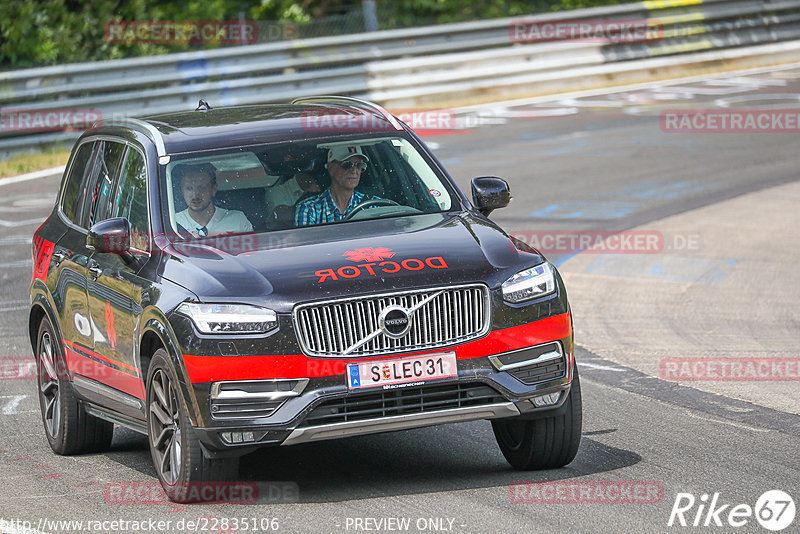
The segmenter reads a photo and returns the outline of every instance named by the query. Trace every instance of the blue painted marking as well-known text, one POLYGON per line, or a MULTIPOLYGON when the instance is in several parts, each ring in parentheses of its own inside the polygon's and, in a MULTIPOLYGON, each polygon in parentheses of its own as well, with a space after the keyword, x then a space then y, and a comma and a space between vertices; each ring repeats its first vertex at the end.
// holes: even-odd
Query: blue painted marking
POLYGON ((715 184, 705 184, 685 181, 683 182, 645 182, 624 188, 604 194, 602 197, 607 198, 632 197, 642 199, 658 199, 669 200, 679 198, 690 194, 702 192, 715 188, 715 184))
POLYGON ((350 375, 350 387, 356 387, 361 385, 360 380, 359 367, 356 365, 349 367, 350 375))
POLYGON ((660 264, 656 264, 651 268, 650 273, 651 274, 658 275, 662 274, 662 267, 660 264))
POLYGON ((561 219, 610 219, 621 218, 633 212, 638 207, 638 203, 632 202, 596 201, 575 201, 559 204, 552 204, 542 209, 531 212, 530 216, 538 218, 561 219))
POLYGON ((547 137, 549 137, 549 134, 537 132, 526 132, 521 135, 522 140, 523 139, 539 139, 547 137))
POLYGON ((556 148, 548 150, 537 150, 537 154, 542 155, 556 155, 569 154, 579 148, 584 148, 588 146, 588 142, 586 138, 575 138, 559 144, 556 148))
POLYGON ((178 69, 182 74, 183 80, 188 81, 199 79, 204 79, 208 77, 208 67, 205 59, 203 58, 197 60, 183 61, 179 62, 178 69))
POLYGON ((579 249, 568 253, 564 254, 560 256, 557 260, 550 262, 557 268, 565 262, 576 255, 582 251, 579 249))

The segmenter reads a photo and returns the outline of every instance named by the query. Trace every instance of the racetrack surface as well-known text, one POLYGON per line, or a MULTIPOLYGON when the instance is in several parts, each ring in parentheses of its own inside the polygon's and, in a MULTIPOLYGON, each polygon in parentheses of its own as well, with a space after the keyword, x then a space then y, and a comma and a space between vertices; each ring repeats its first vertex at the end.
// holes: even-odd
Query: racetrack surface
MULTIPOLYGON (((633 230, 660 237, 661 248, 581 253, 557 247, 545 252, 564 274, 573 309, 584 403, 583 441, 576 460, 563 470, 517 473, 506 465, 487 422, 475 422, 260 451, 243 458, 240 479, 260 483, 287 482, 298 491, 285 503, 174 505, 157 496, 120 505, 110 491, 132 482, 157 485, 145 437, 117 428, 110 453, 63 458, 52 454, 43 431, 33 375, 0 380, 0 518, 0 531, 23 532, 14 520, 25 520, 41 532, 95 532, 89 521, 144 521, 128 532, 153 532, 147 521, 170 521, 167 532, 181 532, 180 520, 199 520, 204 532, 238 531, 253 532, 243 521, 275 518, 280 532, 444 531, 449 532, 610 532, 731 531, 726 513, 738 503, 754 506, 764 491, 786 491, 800 506, 800 391, 796 380, 697 381, 664 377, 662 360, 680 358, 798 358, 800 286, 797 271, 799 242, 798 133, 667 133, 660 128, 659 113, 666 109, 799 108, 800 66, 575 97, 484 107, 477 116, 485 124, 464 134, 428 138, 446 167, 466 192, 472 176, 497 175, 508 179, 515 198, 509 207, 492 213, 492 220, 524 239, 633 230), (729 507, 719 516, 724 525, 691 527, 667 526, 678 493, 713 496, 729 507), (576 483, 593 489, 592 497, 533 503, 532 487, 513 485, 521 481, 560 483, 563 498, 576 483), (614 491, 627 483, 659 488, 657 497, 645 503, 619 503, 614 491), (54 524, 60 520, 84 521, 82 525, 54 524)), ((26 334, 31 235, 50 210, 60 176, 0 185, 0 359, 33 358, 26 334)), ((737 532, 766 532, 752 516, 737 532)), ((783 532, 800 532, 800 517, 783 532)), ((685 514, 693 522, 698 505, 685 514)))

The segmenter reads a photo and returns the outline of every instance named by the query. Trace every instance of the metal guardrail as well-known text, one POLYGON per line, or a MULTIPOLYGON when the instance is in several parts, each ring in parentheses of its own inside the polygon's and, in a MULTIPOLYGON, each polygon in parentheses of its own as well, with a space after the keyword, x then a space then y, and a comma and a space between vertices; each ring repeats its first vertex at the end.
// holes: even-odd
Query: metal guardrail
MULTIPOLYGON (((200 96, 217 105, 284 102, 305 94, 330 93, 360 96, 399 107, 440 105, 457 92, 467 98, 471 91, 485 96, 492 87, 516 86, 514 94, 533 93, 537 76, 553 86, 561 73, 600 68, 630 70, 632 61, 708 51, 738 48, 800 39, 800 3, 795 0, 650 0, 642 2, 531 16, 301 40, 130 59, 66 65, 0 73, 0 107, 31 110, 91 108, 110 118, 192 109, 200 96), (594 20, 601 19, 647 21, 663 31, 657 40, 625 43, 513 43, 509 35, 510 24, 521 19, 530 22, 594 20)), ((55 142, 67 142, 77 137, 78 132, 32 133, 0 131, 0 155, 55 142)))

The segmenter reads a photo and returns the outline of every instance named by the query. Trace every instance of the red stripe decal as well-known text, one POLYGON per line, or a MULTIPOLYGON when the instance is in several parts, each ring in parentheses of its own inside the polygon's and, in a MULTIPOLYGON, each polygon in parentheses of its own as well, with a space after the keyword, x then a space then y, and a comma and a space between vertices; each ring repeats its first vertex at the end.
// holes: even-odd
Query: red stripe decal
MULTIPOLYGON (((197 383, 227 380, 248 380, 281 378, 320 377, 342 375, 345 371, 345 364, 357 361, 365 361, 381 359, 377 357, 354 359, 333 359, 311 358, 301 354, 286 355, 226 356, 207 356, 183 355, 189 377, 192 383, 197 383)), ((566 338, 572 334, 569 314, 565 313, 540 320, 535 322, 490 332, 486 337, 446 350, 454 350, 459 360, 472 359, 566 338)), ((397 357, 395 355, 388 355, 381 358, 397 357)))
POLYGON ((99 363, 67 347, 65 349, 68 367, 71 372, 97 381, 108 386, 143 400, 145 399, 145 390, 142 380, 138 377, 99 363))
POLYGON ((64 344, 76 350, 84 352, 94 357, 109 363, 132 371, 138 375, 139 373, 138 369, 125 363, 109 359, 108 358, 93 351, 81 345, 75 344, 70 342, 66 340, 63 340, 64 344))

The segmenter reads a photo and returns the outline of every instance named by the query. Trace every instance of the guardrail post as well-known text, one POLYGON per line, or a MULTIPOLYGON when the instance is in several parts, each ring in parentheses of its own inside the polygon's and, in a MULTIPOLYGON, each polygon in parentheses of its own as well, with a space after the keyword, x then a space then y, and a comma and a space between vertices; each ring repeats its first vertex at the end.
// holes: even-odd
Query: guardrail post
POLYGON ((374 0, 362 0, 362 6, 365 28, 367 32, 378 30, 378 23, 376 5, 374 0))

